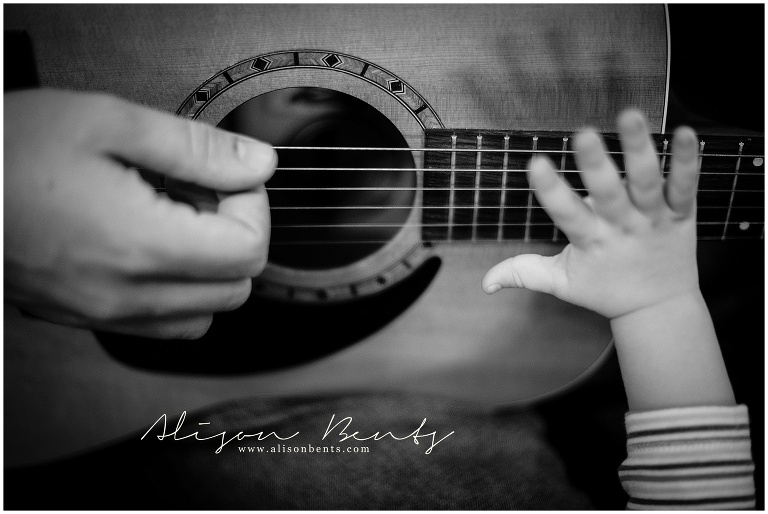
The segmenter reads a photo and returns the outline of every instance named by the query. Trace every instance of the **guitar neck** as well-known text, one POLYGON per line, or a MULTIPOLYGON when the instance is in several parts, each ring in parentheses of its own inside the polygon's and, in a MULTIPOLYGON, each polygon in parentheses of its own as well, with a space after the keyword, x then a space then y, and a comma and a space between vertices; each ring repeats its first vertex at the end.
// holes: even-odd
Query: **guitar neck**
MULTIPOLYGON (((578 193, 585 195, 586 191, 576 167, 569 140, 570 134, 562 132, 519 132, 431 129, 425 133, 425 164, 423 201, 422 236, 425 241, 468 241, 547 240, 555 242, 567 241, 538 202, 527 181, 526 170, 528 162, 533 155, 547 155, 558 167, 562 175, 578 193)), ((759 137, 705 136, 700 139, 700 173, 697 198, 697 232, 699 239, 752 239, 764 237, 764 139, 759 137)), ((664 174, 669 173, 671 134, 654 135, 664 174)), ((620 170, 624 165, 619 139, 616 134, 604 134, 606 145, 620 170)))

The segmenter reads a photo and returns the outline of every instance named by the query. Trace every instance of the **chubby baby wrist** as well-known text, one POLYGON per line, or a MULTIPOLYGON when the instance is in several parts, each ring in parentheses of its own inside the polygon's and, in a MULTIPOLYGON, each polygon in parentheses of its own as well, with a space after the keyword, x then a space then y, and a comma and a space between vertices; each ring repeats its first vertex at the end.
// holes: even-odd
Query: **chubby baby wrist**
POLYGON ((709 319, 709 312, 700 289, 696 287, 688 290, 684 290, 654 302, 636 308, 630 311, 608 317, 612 327, 629 324, 653 322, 655 324, 683 317, 704 315, 709 319))

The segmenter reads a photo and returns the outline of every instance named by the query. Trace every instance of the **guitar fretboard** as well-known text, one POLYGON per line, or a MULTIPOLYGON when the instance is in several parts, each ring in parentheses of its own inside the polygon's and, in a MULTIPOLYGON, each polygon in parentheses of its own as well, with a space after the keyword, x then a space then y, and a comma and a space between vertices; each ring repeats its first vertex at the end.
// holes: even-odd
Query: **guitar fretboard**
MULTIPOLYGON (((529 186, 526 175, 527 162, 536 153, 548 156, 575 190, 584 196, 586 192, 575 164, 568 134, 555 132, 514 132, 431 129, 425 135, 425 164, 423 200, 422 234, 425 241, 477 241, 536 240, 565 241, 565 237, 557 228, 541 206, 529 186)), ((753 137, 712 136, 700 138, 700 155, 701 169, 697 198, 697 222, 699 239, 751 239, 764 237, 764 139, 753 137)), ((654 139, 665 175, 669 172, 671 135, 655 135, 654 139)), ((619 139, 615 134, 605 134, 606 145, 621 171, 624 166, 619 139)))

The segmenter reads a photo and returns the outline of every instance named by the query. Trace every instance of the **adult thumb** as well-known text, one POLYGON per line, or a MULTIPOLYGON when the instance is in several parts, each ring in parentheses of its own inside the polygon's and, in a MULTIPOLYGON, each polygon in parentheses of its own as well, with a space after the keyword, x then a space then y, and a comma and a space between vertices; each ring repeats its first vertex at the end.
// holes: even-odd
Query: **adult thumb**
POLYGON ((523 254, 505 260, 491 268, 486 274, 482 281, 482 288, 487 294, 492 294, 503 288, 521 288, 550 294, 554 293, 553 267, 554 257, 544 256, 533 254, 523 254))

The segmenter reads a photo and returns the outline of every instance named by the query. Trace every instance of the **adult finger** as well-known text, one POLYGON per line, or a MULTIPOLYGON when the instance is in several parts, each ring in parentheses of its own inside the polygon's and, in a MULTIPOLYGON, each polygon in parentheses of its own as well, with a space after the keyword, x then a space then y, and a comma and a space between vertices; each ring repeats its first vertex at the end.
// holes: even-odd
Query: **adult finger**
POLYGON ((219 200, 218 213, 243 223, 254 230, 266 233, 266 240, 269 236, 270 216, 268 199, 266 188, 262 186, 253 190, 232 194, 218 193, 219 200))
POLYGON ((119 293, 121 297, 115 303, 114 318, 127 321, 133 319, 141 320, 207 314, 233 310, 244 304, 250 296, 253 282, 249 277, 241 280, 222 282, 203 282, 189 283, 149 281, 123 288, 119 293))
POLYGON ((89 164, 100 172, 95 175, 102 181, 104 186, 120 192, 119 202, 112 195, 109 200, 100 200, 100 209, 109 215, 101 215, 102 231, 120 251, 112 253, 113 266, 130 276, 138 278, 158 277, 209 280, 241 279, 258 275, 265 267, 269 233, 269 215, 264 188, 231 195, 243 203, 253 202, 252 206, 238 209, 228 205, 236 200, 225 200, 223 212, 199 212, 191 206, 154 193, 135 173, 130 173, 113 161, 105 159, 89 164), (112 201, 110 205, 103 205, 103 201, 112 201))
POLYGON ((623 223, 634 209, 627 193, 626 188, 618 173, 612 160, 608 156, 602 138, 592 130, 587 130, 579 133, 574 137, 575 160, 581 173, 582 179, 589 193, 591 204, 600 216, 613 223, 623 223))
POLYGON ((257 274, 267 265, 271 225, 270 213, 267 192, 263 185, 253 190, 234 194, 218 193, 219 201, 218 214, 239 222, 248 227, 256 234, 261 242, 254 257, 257 274))
POLYGON ((145 245, 153 248, 152 253, 156 258, 151 274, 212 280, 233 279, 257 276, 266 264, 269 236, 268 213, 259 213, 267 210, 262 199, 265 193, 249 192, 225 199, 219 206, 219 213, 197 212, 190 207, 170 201, 157 203, 149 223, 154 225, 154 229, 142 235, 145 245), (255 206, 244 205, 247 199, 253 199, 255 206))
POLYGON ((96 320, 67 312, 54 311, 36 312, 32 309, 31 313, 53 322, 67 325, 120 334, 163 339, 196 339, 202 337, 209 329, 213 320, 213 314, 207 314, 171 317, 147 320, 96 320))
POLYGON ((235 191, 254 188, 268 180, 273 173, 277 162, 277 155, 271 145, 198 122, 184 119, 111 97, 104 97, 99 108, 104 120, 94 128, 99 132, 94 136, 98 149, 103 153, 181 180, 223 191, 235 191))
POLYGON ((655 211, 664 205, 663 190, 663 180, 659 166, 659 160, 644 117, 638 110, 629 110, 622 113, 619 118, 619 130, 624 157, 629 195, 635 206, 641 211, 647 213, 655 211))
MULTIPOLYGON (((243 268, 232 261, 240 256, 247 258, 246 266, 251 276, 258 274, 267 264, 270 230, 270 217, 267 193, 264 185, 254 189, 232 194, 217 192, 193 186, 180 189, 186 192, 185 200, 195 207, 197 211, 229 219, 251 230, 261 243, 244 255, 242 252, 228 253, 225 247, 206 246, 205 241, 212 237, 218 240, 220 235, 207 233, 204 226, 194 227, 186 223, 186 229, 178 229, 192 231, 189 237, 195 237, 197 243, 192 253, 185 251, 180 252, 170 248, 170 253, 178 263, 179 269, 187 269, 195 258, 195 254, 203 252, 200 264, 204 267, 203 271, 211 275, 216 267, 221 267, 226 276, 229 269, 235 270, 243 268)), ((248 242, 248 238, 242 241, 229 241, 230 246, 248 242)), ((179 193, 174 193, 174 199, 180 199, 179 193)))
MULTIPOLYGON (((232 281, 210 282, 180 282, 169 280, 108 281, 98 280, 84 281, 68 290, 62 290, 60 283, 50 292, 51 297, 44 309, 53 313, 73 319, 80 318, 103 324, 117 324, 135 321, 148 321, 158 319, 187 317, 234 310, 244 304, 251 295, 252 279, 246 278, 232 281)), ((35 298, 23 297, 21 303, 35 308, 35 298)))
POLYGON ((686 126, 676 129, 672 144, 672 153, 670 167, 670 174, 666 183, 666 195, 667 203, 672 210, 678 214, 686 216, 692 213, 697 191, 697 181, 699 168, 698 151, 698 142, 695 132, 686 126))
POLYGON ((544 158, 534 158, 530 163, 529 182, 534 189, 539 202, 562 232, 573 242, 587 238, 594 231, 595 217, 593 213, 584 202, 556 172, 549 161, 544 158))
POLYGON ((95 328, 110 332, 145 337, 159 339, 183 339, 187 340, 200 339, 209 329, 213 320, 213 315, 205 315, 175 318, 149 321, 132 321, 107 325, 95 328))

